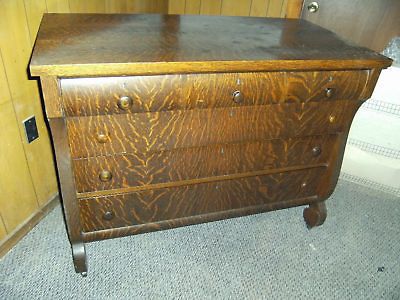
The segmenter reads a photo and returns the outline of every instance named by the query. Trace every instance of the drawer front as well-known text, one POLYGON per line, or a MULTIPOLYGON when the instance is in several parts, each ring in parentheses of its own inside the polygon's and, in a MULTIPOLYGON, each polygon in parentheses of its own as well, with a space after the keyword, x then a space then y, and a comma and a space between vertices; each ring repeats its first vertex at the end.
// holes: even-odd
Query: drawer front
POLYGON ((362 70, 360 71, 341 71, 319 72, 292 72, 288 73, 288 88, 286 96, 286 102, 297 102, 345 100, 361 100, 369 78, 369 70, 362 70))
POLYGON ((330 152, 336 140, 336 135, 322 136, 284 140, 277 140, 237 144, 216 145, 198 148, 186 148, 169 151, 108 156, 100 156, 87 159, 79 159, 73 161, 76 186, 78 192, 87 192, 116 189, 195 179, 274 169, 280 168, 322 163, 328 162, 330 152), (109 176, 104 179, 104 175, 109 176))
POLYGON ((313 102, 302 104, 286 104, 263 106, 216 109, 210 109, 133 114, 72 118, 67 119, 68 132, 72 158, 90 157, 100 155, 126 153, 151 152, 191 147, 200 147, 215 144, 235 143, 273 139, 325 134, 339 132, 348 126, 356 107, 355 103, 346 101, 320 102, 313 102))
POLYGON ((273 72, 269 73, 238 73, 171 75, 120 77, 61 79, 61 86, 66 116, 84 116, 110 114, 150 112, 169 110, 185 110, 197 108, 207 108, 228 107, 246 105, 259 105, 271 103, 277 103, 284 98, 286 88, 285 79, 285 73, 273 72), (124 108, 118 103, 122 97, 130 97, 130 103, 124 108))
POLYGON ((283 173, 216 182, 159 189, 148 190, 122 195, 118 195, 99 198, 89 198, 79 200, 81 218, 84 232, 88 232, 155 222, 166 220, 173 220, 188 217, 243 208, 305 197, 314 196, 318 185, 324 174, 325 168, 316 168, 308 170, 283 173))
POLYGON ((260 105, 294 102, 355 99, 360 97, 367 81, 368 71, 327 71, 323 72, 299 72, 235 73, 213 74, 166 75, 152 76, 112 77, 61 79, 61 85, 63 104, 66 116, 83 116, 126 113, 151 112, 170 110, 187 110, 197 108, 212 108, 260 105))

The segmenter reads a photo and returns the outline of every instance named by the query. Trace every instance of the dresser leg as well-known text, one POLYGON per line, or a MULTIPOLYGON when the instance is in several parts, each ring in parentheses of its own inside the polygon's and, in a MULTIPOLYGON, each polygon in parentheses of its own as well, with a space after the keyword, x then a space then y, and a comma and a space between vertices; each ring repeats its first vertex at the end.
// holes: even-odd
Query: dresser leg
POLYGON ((322 225, 324 222, 327 216, 327 211, 325 202, 323 201, 324 202, 320 202, 314 203, 309 205, 309 207, 305 208, 303 212, 303 216, 308 228, 310 229, 316 226, 322 225))
POLYGON ((73 261, 76 273, 80 273, 83 277, 86 277, 87 273, 87 269, 86 256, 85 246, 83 242, 78 242, 80 243, 72 243, 72 251, 73 261))

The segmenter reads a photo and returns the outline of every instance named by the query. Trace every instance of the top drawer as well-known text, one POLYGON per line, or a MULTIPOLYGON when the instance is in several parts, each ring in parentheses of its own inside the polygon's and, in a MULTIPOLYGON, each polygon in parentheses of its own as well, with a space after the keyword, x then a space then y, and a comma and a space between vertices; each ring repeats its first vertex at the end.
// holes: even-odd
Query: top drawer
POLYGON ((286 72, 199 74, 116 77, 80 78, 61 79, 61 85, 63 105, 66 116, 82 116, 174 110, 186 110, 198 108, 211 108, 274 104, 278 103, 354 99, 361 97, 368 78, 368 71, 286 72))

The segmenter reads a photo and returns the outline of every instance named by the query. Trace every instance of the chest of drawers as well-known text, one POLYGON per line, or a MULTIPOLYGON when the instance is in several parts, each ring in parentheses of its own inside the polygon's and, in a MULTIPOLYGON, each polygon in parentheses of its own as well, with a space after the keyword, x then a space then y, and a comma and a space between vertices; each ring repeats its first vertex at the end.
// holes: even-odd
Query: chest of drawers
POLYGON ((332 192, 337 181, 351 120, 362 102, 370 97, 381 70, 392 62, 385 57, 366 49, 348 45, 330 32, 301 20, 228 17, 146 15, 49 14, 44 16, 30 65, 31 74, 40 77, 46 111, 54 144, 63 205, 76 271, 86 275, 85 242, 122 236, 308 204, 303 214, 308 227, 321 225, 326 217, 325 201, 332 192))

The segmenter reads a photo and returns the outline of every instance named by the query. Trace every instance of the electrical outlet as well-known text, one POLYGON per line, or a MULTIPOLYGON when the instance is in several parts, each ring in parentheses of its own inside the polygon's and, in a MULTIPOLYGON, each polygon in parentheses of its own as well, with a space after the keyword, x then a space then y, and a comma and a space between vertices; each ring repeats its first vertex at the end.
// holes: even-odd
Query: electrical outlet
POLYGON ((34 116, 31 116, 31 117, 23 121, 24 126, 25 130, 26 136, 28 143, 30 143, 39 137, 38 131, 37 128, 36 121, 34 116))

